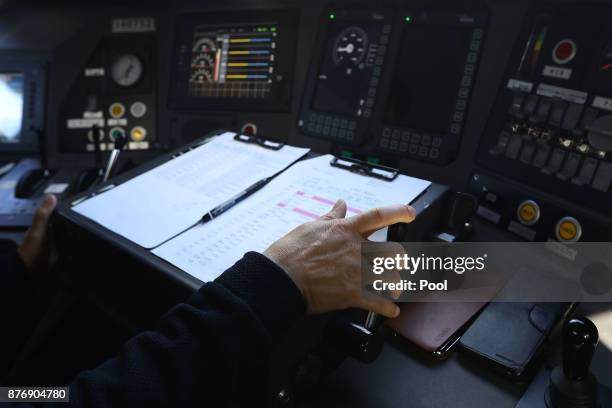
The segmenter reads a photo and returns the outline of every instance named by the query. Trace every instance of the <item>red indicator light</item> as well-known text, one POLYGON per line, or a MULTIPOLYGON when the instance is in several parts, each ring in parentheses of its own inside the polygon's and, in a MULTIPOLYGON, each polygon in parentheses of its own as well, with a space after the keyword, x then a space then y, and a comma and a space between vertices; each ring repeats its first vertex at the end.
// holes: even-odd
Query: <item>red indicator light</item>
POLYGON ((553 59, 555 63, 560 64, 565 64, 571 61, 575 57, 576 53, 576 46, 575 42, 569 39, 565 39, 558 42, 555 46, 553 50, 553 59))

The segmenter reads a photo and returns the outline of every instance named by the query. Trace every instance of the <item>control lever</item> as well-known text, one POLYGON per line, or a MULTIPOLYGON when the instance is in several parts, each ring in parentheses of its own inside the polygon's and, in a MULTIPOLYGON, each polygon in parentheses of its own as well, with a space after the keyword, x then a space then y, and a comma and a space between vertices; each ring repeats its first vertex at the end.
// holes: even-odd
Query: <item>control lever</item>
POLYGON ((21 177, 15 187, 15 197, 20 198, 31 198, 36 192, 50 177, 52 173, 48 165, 48 158, 46 152, 44 129, 32 126, 28 129, 37 135, 36 136, 38 144, 39 157, 41 164, 41 168, 39 169, 30 170, 21 177))
POLYGON ((110 176, 118 159, 119 155, 121 151, 124 147, 127 141, 127 137, 123 134, 117 136, 114 143, 114 148, 111 153, 107 164, 104 173, 102 183, 106 182, 110 176))
POLYGON ((545 395, 546 404, 548 408, 598 408, 598 384, 596 379, 589 370, 590 365, 597 346, 599 337, 597 327, 586 317, 573 318, 566 322, 562 330, 563 342, 563 364, 554 368, 550 376, 550 383, 545 395))
POLYGON ((382 349, 383 343, 383 337, 378 331, 380 316, 372 312, 369 312, 363 325, 339 318, 330 321, 326 330, 326 342, 337 349, 347 353, 352 357, 364 363, 371 363, 378 357, 382 349))
POLYGON ((30 130, 36 134, 38 146, 39 153, 39 157, 41 162, 41 167, 43 171, 44 177, 47 178, 50 176, 50 172, 48 164, 48 158, 46 150, 45 137, 44 130, 38 127, 30 126, 30 130))
POLYGON ((103 170, 101 148, 101 141, 103 137, 102 133, 102 129, 97 125, 92 125, 91 131, 94 147, 94 168, 96 169, 100 176, 103 174, 103 170))
POLYGON ((563 336, 563 372, 568 379, 575 380, 581 380, 587 377, 589 373, 589 368, 598 343, 598 331, 593 322, 586 318, 575 318, 568 321, 564 327, 563 336))
POLYGON ((104 174, 101 146, 103 135, 101 127, 97 125, 93 125, 89 131, 90 139, 94 146, 94 167, 83 170, 73 184, 71 188, 72 194, 77 194, 85 190, 98 183, 104 174))

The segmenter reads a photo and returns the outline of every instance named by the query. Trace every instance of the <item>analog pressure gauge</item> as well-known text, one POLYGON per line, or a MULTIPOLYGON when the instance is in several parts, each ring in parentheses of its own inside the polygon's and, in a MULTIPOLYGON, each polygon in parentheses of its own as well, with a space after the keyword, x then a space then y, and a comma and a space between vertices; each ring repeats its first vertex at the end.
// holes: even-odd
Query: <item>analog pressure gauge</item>
POLYGON ((143 72, 143 64, 139 57, 133 54, 123 54, 114 59, 111 66, 111 78, 116 84, 122 87, 129 87, 134 85, 142 78, 143 72))

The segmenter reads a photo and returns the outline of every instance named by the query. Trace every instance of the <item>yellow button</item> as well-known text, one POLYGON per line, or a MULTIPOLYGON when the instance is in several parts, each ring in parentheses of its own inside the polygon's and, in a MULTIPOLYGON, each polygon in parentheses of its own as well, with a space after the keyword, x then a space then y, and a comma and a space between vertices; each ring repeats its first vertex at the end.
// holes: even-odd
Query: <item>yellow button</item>
POLYGON ((557 239, 560 241, 570 242, 574 242, 579 240, 582 233, 581 225, 575 218, 571 217, 564 217, 557 223, 556 232, 557 239))
POLYGON ((135 126, 137 127, 132 128, 130 134, 132 140, 136 142, 138 142, 143 141, 146 137, 147 132, 146 129, 140 126, 135 126))
POLYGON ((526 200, 520 204, 517 210, 517 216, 519 220, 522 224, 530 226, 535 224, 539 220, 540 216, 540 210, 539 205, 535 202, 531 200, 526 200))
POLYGON ((114 102, 110 107, 109 110, 111 117, 116 118, 120 118, 124 116, 125 114, 125 109, 124 105, 118 102, 114 102))

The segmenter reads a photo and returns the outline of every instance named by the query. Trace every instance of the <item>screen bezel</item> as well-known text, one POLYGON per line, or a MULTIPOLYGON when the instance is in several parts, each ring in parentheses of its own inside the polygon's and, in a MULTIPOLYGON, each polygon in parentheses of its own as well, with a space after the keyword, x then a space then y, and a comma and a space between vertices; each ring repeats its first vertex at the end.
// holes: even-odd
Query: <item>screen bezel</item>
MULTIPOLYGON (((413 23, 405 23, 398 35, 398 49, 395 55, 394 65, 390 76, 391 86, 384 103, 381 107, 382 111, 382 123, 390 127, 410 129, 416 131, 420 131, 424 133, 443 135, 447 133, 451 122, 453 108, 451 108, 446 115, 444 126, 430 124, 426 126, 420 126, 415 124, 403 123, 390 119, 389 110, 394 102, 391 96, 398 74, 403 70, 399 63, 407 40, 411 29, 415 28, 435 29, 439 28, 444 30, 457 29, 474 30, 474 24, 460 24, 455 20, 445 21, 445 18, 441 19, 437 18, 432 21, 422 22, 417 20, 413 23)), ((457 99, 456 95, 459 88, 461 87, 460 82, 461 72, 458 81, 452 85, 453 89, 448 89, 449 95, 452 99, 451 104, 455 103, 457 99)), ((466 49, 461 49, 461 53, 458 57, 465 61, 465 55, 469 50, 469 38, 466 49)), ((460 68, 462 70, 465 63, 464 61, 460 68)), ((434 81, 425 81, 429 83, 434 81)))
POLYGON ((290 111, 295 64, 299 16, 296 10, 292 9, 277 10, 215 11, 211 12, 179 15, 176 19, 176 25, 170 89, 169 90, 169 107, 176 109, 201 109, 221 111, 260 111, 283 112, 290 111), (282 73, 284 78, 281 83, 275 82, 271 97, 266 99, 238 99, 195 97, 188 94, 188 82, 189 72, 179 68, 183 60, 181 49, 191 49, 195 25, 210 23, 212 25, 226 22, 238 24, 276 22, 280 32, 277 42, 278 54, 286 55, 286 58, 277 58, 275 65, 278 72, 282 73))
MULTIPOLYGON (((393 23, 397 27, 388 64, 392 68, 381 85, 380 96, 385 102, 390 90, 395 72, 396 64, 399 53, 399 49, 404 32, 405 16, 420 16, 424 18, 431 19, 433 23, 449 23, 465 18, 472 19, 471 23, 464 23, 483 30, 483 37, 472 77, 474 78, 470 87, 470 92, 466 102, 462 124, 459 134, 453 134, 449 132, 439 133, 413 128, 393 125, 385 121, 386 103, 380 104, 380 108, 376 110, 372 122, 371 132, 372 136, 372 147, 381 153, 397 157, 403 157, 416 160, 435 163, 439 165, 445 165, 456 159, 458 150, 468 121, 472 96, 475 91, 479 68, 486 42, 489 16, 487 7, 481 6, 476 8, 464 9, 442 9, 436 8, 402 9, 397 15, 393 23), (424 157, 417 153, 405 152, 405 153, 394 150, 383 149, 379 144, 383 138, 385 129, 397 130, 401 133, 405 132, 416 133, 431 138, 442 138, 441 144, 435 148, 439 150, 439 156, 436 158, 424 157)), ((423 146, 417 142, 418 147, 423 146)))
POLYGON ((318 31, 316 42, 312 56, 309 70, 301 100, 301 104, 298 115, 298 128, 301 133, 307 136, 320 139, 329 140, 344 146, 361 146, 365 143, 372 124, 380 108, 380 96, 384 79, 388 70, 388 61, 392 56, 388 45, 384 54, 380 67, 379 82, 376 86, 376 94, 370 98, 373 98, 372 114, 367 117, 364 115, 357 117, 315 110, 313 104, 318 74, 325 55, 321 50, 325 50, 328 39, 330 21, 329 17, 332 13, 336 21, 360 22, 379 21, 390 28, 386 34, 390 44, 395 36, 394 21, 395 10, 387 7, 377 7, 357 6, 349 9, 344 7, 324 9, 319 17, 320 27, 318 31), (336 122, 350 122, 353 126, 353 137, 349 139, 322 134, 308 130, 314 117, 323 118, 327 121, 336 122))

